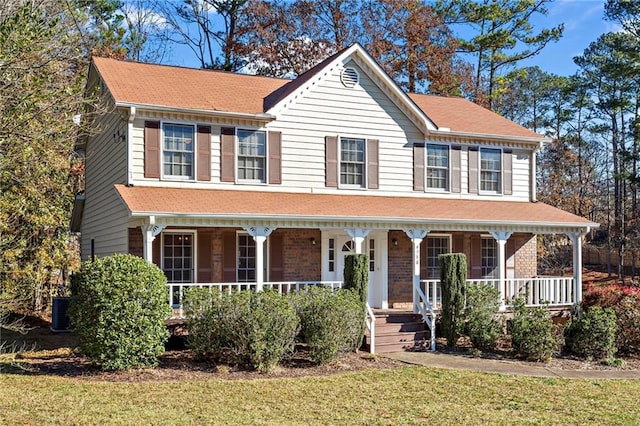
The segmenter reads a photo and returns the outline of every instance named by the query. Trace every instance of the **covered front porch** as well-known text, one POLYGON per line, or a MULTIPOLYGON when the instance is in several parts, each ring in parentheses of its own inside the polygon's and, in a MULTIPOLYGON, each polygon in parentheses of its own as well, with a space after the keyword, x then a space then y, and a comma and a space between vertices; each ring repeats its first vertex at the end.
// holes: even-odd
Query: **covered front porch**
POLYGON ((517 296, 523 296, 528 306, 572 306, 581 301, 581 272, 581 233, 569 234, 574 244, 574 268, 572 276, 553 277, 536 275, 536 235, 522 232, 491 231, 487 232, 448 230, 405 229, 333 228, 326 226, 320 229, 306 228, 277 228, 273 226, 190 227, 153 223, 129 229, 129 252, 142 256, 162 269, 168 277, 170 293, 168 302, 174 309, 174 316, 182 317, 182 304, 185 292, 190 287, 216 288, 221 291, 273 289, 283 294, 313 286, 342 287, 344 256, 350 253, 366 253, 369 257, 369 306, 375 309, 403 309, 418 312, 424 310, 426 316, 439 310, 441 301, 438 260, 440 253, 465 252, 468 261, 469 283, 490 285, 498 289, 501 295, 501 309, 506 310, 517 296))

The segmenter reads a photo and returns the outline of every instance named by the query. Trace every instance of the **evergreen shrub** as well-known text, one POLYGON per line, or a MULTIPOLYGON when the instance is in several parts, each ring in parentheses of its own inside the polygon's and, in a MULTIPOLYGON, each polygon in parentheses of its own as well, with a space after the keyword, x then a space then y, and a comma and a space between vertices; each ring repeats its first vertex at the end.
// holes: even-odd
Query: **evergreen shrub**
POLYGON ((464 289, 467 278, 467 269, 466 256, 461 253, 439 255, 441 294, 441 328, 444 335, 446 337, 448 346, 454 346, 462 330, 463 323, 462 318, 464 303, 464 289))
POLYGON ((83 263, 79 272, 74 277, 71 287, 71 299, 69 311, 71 325, 78 337, 80 350, 105 370, 122 370, 136 367, 153 366, 157 364, 159 355, 164 352, 164 343, 169 337, 165 321, 172 314, 168 302, 168 292, 166 276, 159 268, 139 257, 127 254, 117 254, 83 263))
POLYGON ((617 327, 617 320, 615 312, 610 308, 604 308, 597 306, 593 306, 585 310, 580 317, 574 316, 566 326, 564 331, 565 343, 565 348, 570 352, 582 357, 591 358, 601 360, 611 359, 615 356, 617 349, 615 344, 617 327))

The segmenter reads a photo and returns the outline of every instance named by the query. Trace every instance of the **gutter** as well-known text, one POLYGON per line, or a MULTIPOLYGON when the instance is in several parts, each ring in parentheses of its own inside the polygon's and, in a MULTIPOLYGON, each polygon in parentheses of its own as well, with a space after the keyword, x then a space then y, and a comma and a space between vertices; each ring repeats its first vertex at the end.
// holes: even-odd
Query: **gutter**
POLYGON ((515 136, 495 135, 479 133, 469 132, 452 131, 442 127, 440 130, 432 130, 428 132, 429 135, 444 136, 451 136, 469 139, 486 139, 504 141, 512 142, 516 141, 530 143, 534 143, 538 145, 537 151, 543 144, 553 141, 549 138, 545 137, 527 137, 515 136))
POLYGON ((167 112, 179 112, 204 115, 212 115, 226 118, 249 119, 265 122, 269 122, 276 119, 275 115, 264 113, 245 113, 231 112, 215 110, 203 109, 185 108, 164 106, 158 105, 123 102, 115 102, 116 107, 134 108, 138 108, 152 111, 167 112))
POLYGON ((127 127, 127 186, 131 186, 133 179, 133 166, 132 162, 133 160, 133 123, 135 119, 136 113, 136 107, 132 105, 129 109, 129 113, 127 127))
POLYGON ((460 225, 471 225, 494 226, 499 229, 508 226, 523 226, 560 228, 565 227, 586 229, 597 228, 601 225, 597 223, 591 222, 569 222, 565 223, 551 222, 514 222, 487 220, 477 220, 473 221, 462 219, 440 219, 418 218, 400 218, 386 217, 324 216, 276 215, 272 214, 266 215, 252 215, 227 213, 225 214, 198 214, 143 212, 131 212, 130 217, 143 217, 154 216, 157 218, 173 218, 186 217, 196 219, 252 220, 258 220, 271 221, 275 220, 300 221, 321 221, 344 222, 390 222, 408 224, 424 223, 429 224, 460 225))

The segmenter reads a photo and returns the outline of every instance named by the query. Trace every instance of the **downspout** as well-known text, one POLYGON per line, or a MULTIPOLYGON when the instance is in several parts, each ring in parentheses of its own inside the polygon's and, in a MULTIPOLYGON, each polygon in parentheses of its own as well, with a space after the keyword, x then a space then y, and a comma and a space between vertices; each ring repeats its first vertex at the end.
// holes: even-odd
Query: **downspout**
POLYGON ((533 202, 537 202, 537 153, 541 151, 542 145, 542 141, 534 151, 533 149, 531 156, 531 163, 530 167, 531 171, 530 188, 530 200, 533 202))
POLYGON ((126 185, 131 187, 133 180, 133 167, 132 163, 133 159, 133 123, 135 119, 136 111, 136 107, 132 106, 129 109, 129 114, 127 126, 127 178, 126 185))

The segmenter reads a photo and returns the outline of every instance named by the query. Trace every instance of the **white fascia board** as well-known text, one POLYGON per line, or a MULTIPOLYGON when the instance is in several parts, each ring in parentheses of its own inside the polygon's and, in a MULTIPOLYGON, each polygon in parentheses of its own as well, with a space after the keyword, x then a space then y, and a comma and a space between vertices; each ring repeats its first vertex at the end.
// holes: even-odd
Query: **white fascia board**
POLYGON ((533 222, 529 221, 517 222, 450 219, 410 218, 377 217, 335 216, 304 216, 245 214, 194 214, 147 212, 130 212, 131 217, 145 217, 154 216, 158 218, 207 219, 253 221, 324 222, 366 222, 404 224, 422 224, 448 226, 477 226, 483 228, 492 227, 498 229, 516 227, 549 228, 564 228, 585 229, 598 228, 600 224, 591 222, 569 222, 565 223, 549 222, 533 222))
POLYGON ((543 145, 552 141, 552 139, 541 136, 537 138, 535 137, 525 137, 501 135, 497 135, 478 133, 443 130, 445 131, 437 130, 429 131, 429 135, 447 137, 456 137, 468 139, 477 139, 506 142, 515 142, 526 143, 536 145, 536 149, 539 150, 543 145))
POLYGON ((177 112, 202 115, 215 116, 226 118, 234 118, 255 120, 267 123, 276 119, 276 116, 266 113, 259 113, 255 114, 203 109, 187 108, 173 107, 158 105, 123 102, 116 102, 116 106, 128 108, 133 107, 152 111, 167 112, 177 112))

